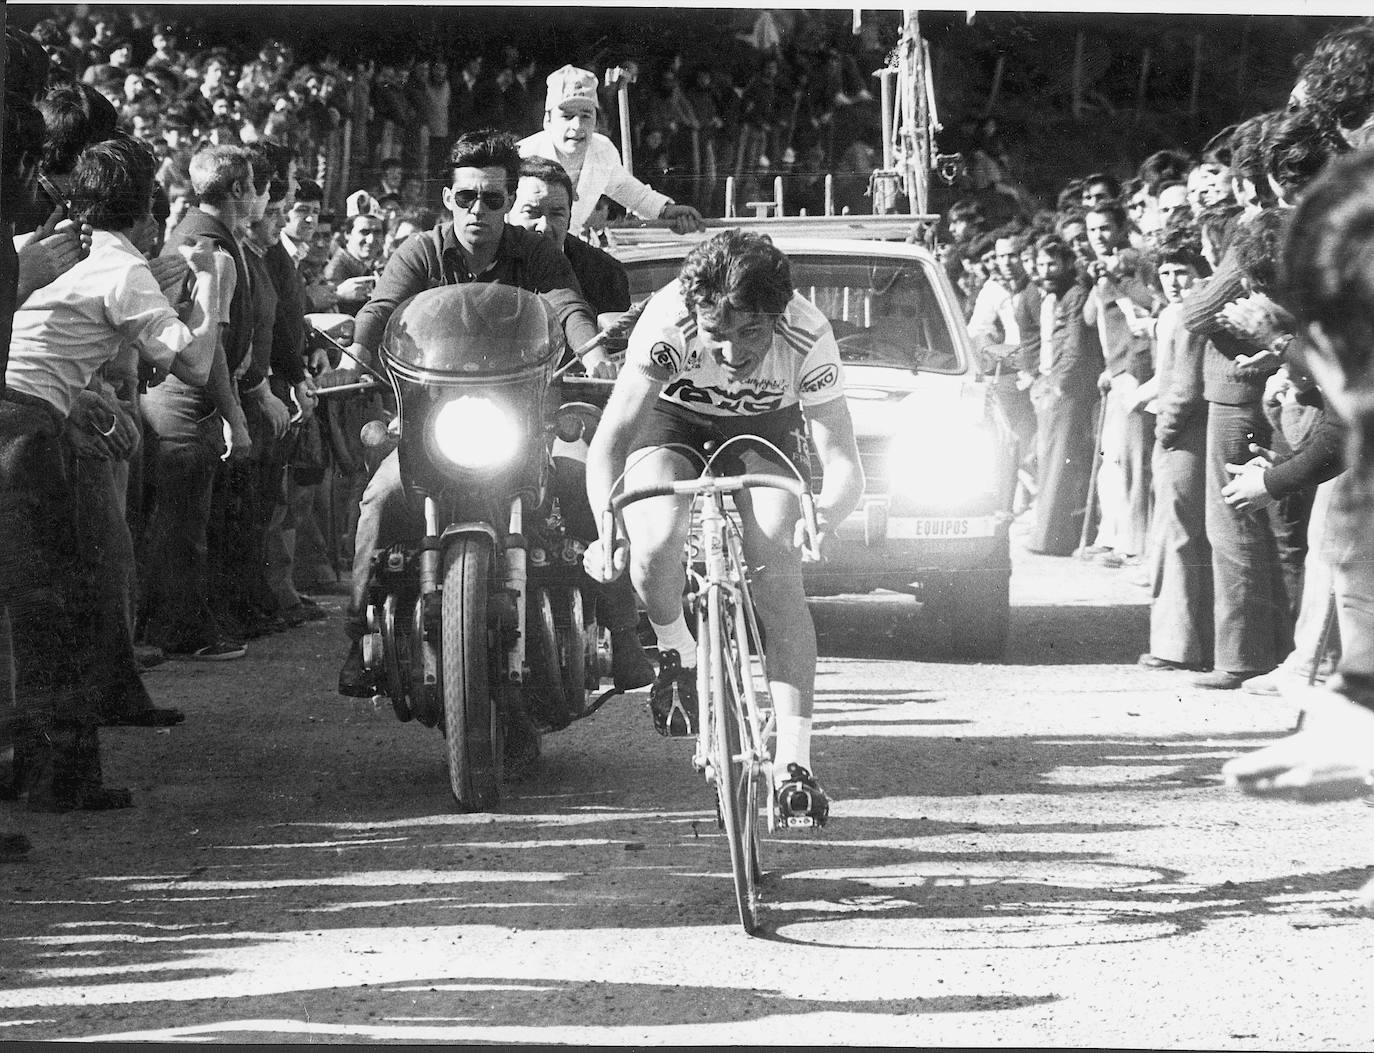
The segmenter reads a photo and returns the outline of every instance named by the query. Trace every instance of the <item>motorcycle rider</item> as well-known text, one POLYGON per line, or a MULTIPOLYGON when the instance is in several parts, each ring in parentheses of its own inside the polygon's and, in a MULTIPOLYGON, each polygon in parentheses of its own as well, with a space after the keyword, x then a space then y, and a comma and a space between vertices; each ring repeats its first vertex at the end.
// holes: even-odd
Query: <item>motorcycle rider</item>
MULTIPOLYGON (((614 483, 630 459, 625 488, 696 477, 701 467, 667 444, 684 444, 698 450, 740 433, 770 440, 804 473, 809 465, 808 420, 824 472, 817 503, 820 541, 857 506, 864 478, 843 387, 839 350, 827 318, 793 288, 787 257, 764 235, 727 229, 696 247, 685 259, 677 280, 655 293, 631 335, 625 362, 592 443, 586 472, 591 508, 606 509, 614 483)), ((811 772, 810 741, 816 657, 816 636, 803 590, 799 549, 802 533, 795 499, 779 490, 759 489, 738 496, 746 560, 754 570, 754 595, 768 647, 770 685, 777 716, 774 774, 776 809, 783 818, 809 816, 819 825, 828 815, 828 800, 811 772)), ((627 564, 657 637, 662 664, 648 700, 657 730, 663 735, 692 735, 697 713, 694 642, 683 615, 683 548, 689 525, 687 498, 671 496, 645 500, 624 509, 629 548, 619 544, 613 558, 617 572, 627 564)), ((718 472, 792 472, 772 451, 745 443, 743 453, 716 461, 718 472)), ((605 577, 601 542, 588 548, 583 566, 597 580, 605 577)))
MULTIPOLYGON (((597 324, 566 258, 542 235, 506 223, 519 178, 520 160, 513 137, 490 128, 462 134, 451 149, 451 182, 443 191, 443 201, 454 220, 408 240, 389 260, 368 303, 358 312, 349 361, 373 366, 386 323, 400 303, 425 289, 475 281, 504 283, 542 294, 561 321, 569 348, 581 347, 597 334, 597 324)), ((416 532, 416 519, 405 498, 395 450, 381 462, 363 494, 356 531, 350 600, 344 627, 351 644, 338 678, 340 694, 369 698, 375 691, 374 678, 362 661, 361 640, 366 631, 366 608, 373 553, 416 532)), ((589 372, 609 366, 604 350, 597 348, 582 359, 589 372)), ((620 634, 620 647, 640 648, 634 634, 620 634)))

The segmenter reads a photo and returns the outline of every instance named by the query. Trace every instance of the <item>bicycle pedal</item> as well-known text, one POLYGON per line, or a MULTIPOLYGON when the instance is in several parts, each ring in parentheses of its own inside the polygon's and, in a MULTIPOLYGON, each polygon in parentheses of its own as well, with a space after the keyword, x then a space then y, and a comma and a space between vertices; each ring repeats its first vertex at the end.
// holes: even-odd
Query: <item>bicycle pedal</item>
POLYGON ((778 826, 785 829, 819 829, 824 825, 809 816, 778 816, 778 826))

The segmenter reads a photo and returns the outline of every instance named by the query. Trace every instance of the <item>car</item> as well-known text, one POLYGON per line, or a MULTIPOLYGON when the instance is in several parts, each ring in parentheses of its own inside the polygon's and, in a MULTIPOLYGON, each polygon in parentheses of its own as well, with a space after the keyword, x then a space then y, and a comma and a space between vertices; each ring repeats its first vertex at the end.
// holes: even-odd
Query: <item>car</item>
MULTIPOLYGON (((737 225, 766 232, 789 257, 794 286, 825 313, 834 329, 845 370, 845 386, 865 476, 864 495, 858 509, 833 531, 827 562, 804 567, 808 595, 825 596, 895 590, 917 596, 960 654, 983 659, 999 658, 1008 639, 1010 564, 1009 533, 1019 457, 1015 437, 1000 414, 975 356, 960 308, 941 265, 924 245, 886 238, 910 232, 910 224, 868 224, 835 216, 831 224, 771 220, 737 225)), ((673 280, 696 237, 660 237, 641 233, 612 237, 612 250, 629 272, 632 300, 639 301, 673 280)), ((821 470, 813 455, 813 476, 818 484, 821 470)))

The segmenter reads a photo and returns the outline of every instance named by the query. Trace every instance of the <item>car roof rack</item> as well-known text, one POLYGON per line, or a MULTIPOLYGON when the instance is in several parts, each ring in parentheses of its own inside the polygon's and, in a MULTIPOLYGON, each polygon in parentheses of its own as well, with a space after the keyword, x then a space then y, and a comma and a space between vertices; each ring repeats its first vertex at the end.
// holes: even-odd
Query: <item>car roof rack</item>
POLYGON ((904 214, 870 215, 841 214, 837 215, 767 217, 737 217, 704 220, 704 231, 682 235, 675 234, 669 224, 663 221, 623 224, 609 224, 604 228, 611 248, 627 248, 709 238, 722 229, 742 229, 779 237, 799 237, 885 241, 906 241, 923 245, 925 230, 941 220, 936 214, 904 214))

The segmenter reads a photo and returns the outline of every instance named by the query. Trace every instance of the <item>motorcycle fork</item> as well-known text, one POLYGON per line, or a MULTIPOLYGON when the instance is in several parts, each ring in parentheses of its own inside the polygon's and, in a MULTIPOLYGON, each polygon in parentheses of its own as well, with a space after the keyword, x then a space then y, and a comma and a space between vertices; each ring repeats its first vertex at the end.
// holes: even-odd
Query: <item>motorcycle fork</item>
POLYGON ((507 534, 506 571, 505 586, 514 599, 516 614, 516 633, 507 655, 506 679, 509 683, 518 684, 522 683, 526 649, 527 627, 526 594, 527 590, 527 543, 523 533, 523 507, 521 499, 518 495, 511 500, 509 526, 507 534))
MULTIPOLYGON (((432 603, 440 588, 440 566, 438 508, 434 498, 426 496, 424 501, 425 541, 419 556, 419 596, 417 600, 417 614, 421 615, 419 620, 423 623, 423 612, 427 604, 432 603)), ((441 658, 435 634, 423 631, 417 634, 421 645, 424 683, 428 688, 438 684, 441 658)))

